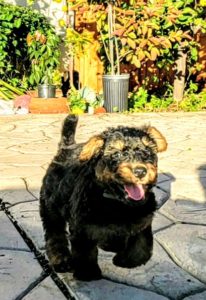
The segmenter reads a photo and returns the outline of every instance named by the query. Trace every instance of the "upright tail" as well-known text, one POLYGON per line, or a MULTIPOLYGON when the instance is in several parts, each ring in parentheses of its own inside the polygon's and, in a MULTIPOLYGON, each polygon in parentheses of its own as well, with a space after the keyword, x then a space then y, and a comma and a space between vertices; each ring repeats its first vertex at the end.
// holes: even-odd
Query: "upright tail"
POLYGON ((69 146, 73 144, 75 144, 75 137, 76 127, 78 122, 78 118, 76 115, 72 114, 69 114, 64 121, 62 129, 61 137, 61 141, 60 142, 59 147, 62 148, 69 146))

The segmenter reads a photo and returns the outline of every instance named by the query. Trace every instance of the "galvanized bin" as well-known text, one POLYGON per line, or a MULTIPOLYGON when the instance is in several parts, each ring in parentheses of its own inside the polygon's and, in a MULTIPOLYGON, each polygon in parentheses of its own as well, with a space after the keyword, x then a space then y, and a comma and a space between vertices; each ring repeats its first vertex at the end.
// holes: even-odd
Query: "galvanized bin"
POLYGON ((103 78, 103 90, 104 102, 104 106, 107 112, 119 112, 126 111, 128 108, 128 99, 129 79, 130 75, 128 74, 122 74, 120 75, 103 75, 102 80, 103 78))
POLYGON ((47 84, 39 84, 38 87, 38 97, 41 98, 55 98, 56 94, 56 87, 55 85, 47 84))

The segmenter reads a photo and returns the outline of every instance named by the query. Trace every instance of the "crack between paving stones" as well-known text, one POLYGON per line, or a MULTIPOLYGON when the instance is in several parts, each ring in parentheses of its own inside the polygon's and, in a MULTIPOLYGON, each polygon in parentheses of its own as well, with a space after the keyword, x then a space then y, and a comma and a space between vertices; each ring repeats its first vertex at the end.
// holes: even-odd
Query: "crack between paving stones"
MULTIPOLYGON (((181 262, 176 255, 169 250, 169 247, 165 246, 161 241, 156 238, 158 237, 155 237, 156 242, 158 243, 161 248, 162 246, 162 248, 166 253, 175 265, 177 265, 179 268, 183 270, 188 274, 200 282, 204 284, 206 284, 206 281, 204 281, 200 279, 197 277, 196 276, 193 272, 189 270, 184 268, 185 267, 181 265, 181 262)), ((202 289, 199 289, 195 292, 197 293, 202 289)), ((177 300, 179 300, 178 298, 177 300)))
POLYGON ((174 226, 175 225, 177 224, 174 223, 172 224, 170 224, 163 227, 159 229, 153 231, 153 234, 155 234, 159 232, 163 231, 174 226))
MULTIPOLYGON (((34 254, 36 258, 43 270, 43 274, 41 276, 41 281, 47 277, 50 276, 56 285, 66 298, 66 299, 71 300, 77 300, 76 296, 71 287, 65 285, 57 275, 48 264, 48 261, 42 253, 37 249, 32 240, 28 237, 26 233, 23 229, 8 210, 8 209, 5 205, 2 199, 0 199, 0 209, 5 212, 6 215, 12 223, 23 239, 29 248, 34 254)), ((32 284, 34 284, 33 288, 31 283, 29 292, 30 291, 40 282, 36 283, 36 281, 32 284)), ((21 295, 17 297, 21 297, 21 298, 17 298, 14 300, 20 300, 23 296, 21 295)), ((25 289, 28 290, 29 288, 25 289)), ((37 281, 39 280, 38 278, 37 281)))
POLYGON ((24 291, 19 294, 20 295, 16 297, 15 300, 20 300, 22 299, 27 295, 37 286, 49 275, 45 274, 42 274, 42 275, 29 285, 24 291))
POLYGON ((163 211, 160 212, 159 210, 158 213, 165 217, 172 222, 174 222, 176 224, 181 223, 181 221, 177 219, 172 215, 164 210, 164 206, 162 209, 163 211))
POLYGON ((33 196, 37 201, 38 199, 29 189, 29 187, 25 178, 21 178, 23 181, 25 185, 27 192, 33 196))
POLYGON ((21 248, 9 247, 0 247, 0 250, 7 250, 14 251, 25 252, 30 253, 31 251, 25 248, 21 248))
POLYGON ((10 202, 4 202, 4 204, 7 209, 9 209, 20 204, 22 204, 30 202, 35 202, 39 200, 37 199, 34 199, 30 200, 20 201, 13 204, 10 204, 10 202))
POLYGON ((206 224, 204 223, 200 223, 190 222, 186 222, 182 221, 181 223, 180 221, 180 224, 187 225, 200 226, 204 226, 205 228, 206 224))
POLYGON ((165 212, 162 212, 158 211, 158 215, 159 214, 168 219, 169 221, 173 222, 173 223, 160 229, 157 229, 157 230, 153 232, 156 233, 162 230, 169 228, 170 226, 179 225, 177 224, 189 225, 200 226, 204 226, 205 228, 206 224, 204 223, 188 222, 175 219, 176 218, 164 211, 165 212))
POLYGON ((206 289, 204 288, 203 288, 199 290, 192 292, 194 291, 191 291, 185 294, 182 298, 178 298, 177 300, 183 300, 187 297, 194 296, 194 295, 198 295, 198 294, 206 291, 206 289))

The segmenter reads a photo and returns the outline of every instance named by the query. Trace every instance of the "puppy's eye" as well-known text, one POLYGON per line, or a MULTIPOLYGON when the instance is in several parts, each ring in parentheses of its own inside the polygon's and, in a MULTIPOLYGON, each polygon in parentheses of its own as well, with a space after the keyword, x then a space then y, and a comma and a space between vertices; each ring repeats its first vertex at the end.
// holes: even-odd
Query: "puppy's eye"
POLYGON ((112 154, 112 158, 115 159, 119 159, 122 155, 122 153, 120 152, 116 152, 112 154))
POLYGON ((123 154, 124 157, 128 157, 129 156, 129 152, 128 151, 124 151, 123 154))

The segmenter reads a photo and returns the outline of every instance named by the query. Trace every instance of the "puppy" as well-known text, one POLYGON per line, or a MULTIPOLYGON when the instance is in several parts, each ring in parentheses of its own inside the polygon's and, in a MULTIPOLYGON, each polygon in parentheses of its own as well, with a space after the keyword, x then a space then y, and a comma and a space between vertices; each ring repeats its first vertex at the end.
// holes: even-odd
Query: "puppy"
POLYGON ((64 122, 58 152, 51 163, 43 180, 40 195, 40 213, 45 233, 46 250, 51 266, 58 272, 73 272, 74 277, 80 280, 92 280, 101 278, 101 271, 97 263, 98 247, 115 253, 113 263, 117 266, 125 268, 133 268, 146 263, 152 255, 153 241, 151 226, 156 204, 155 197, 152 188, 155 184, 157 179, 157 153, 166 150, 167 142, 163 135, 154 127, 146 126, 138 128, 134 127, 120 126, 116 128, 110 128, 101 133, 90 138, 86 143, 76 144, 74 139, 78 118, 74 115, 69 115, 64 122))

